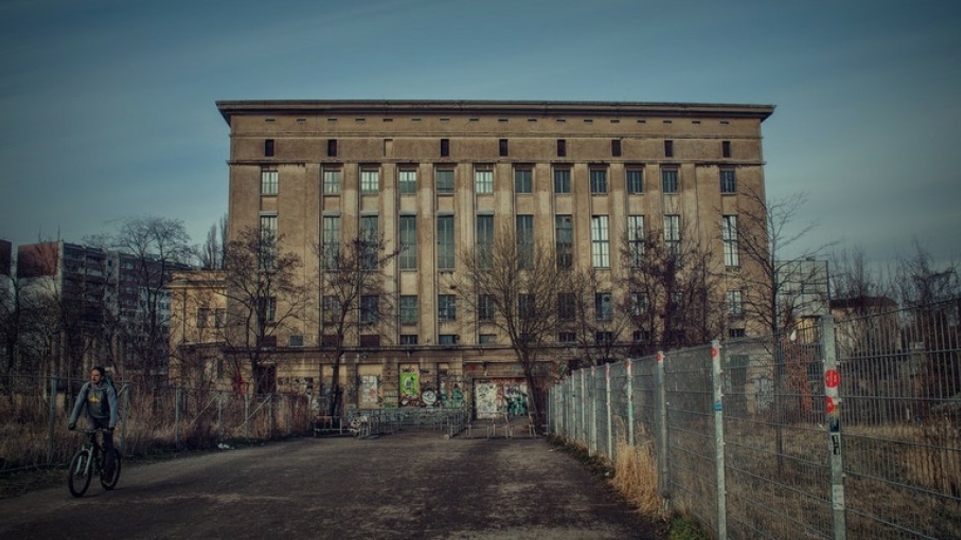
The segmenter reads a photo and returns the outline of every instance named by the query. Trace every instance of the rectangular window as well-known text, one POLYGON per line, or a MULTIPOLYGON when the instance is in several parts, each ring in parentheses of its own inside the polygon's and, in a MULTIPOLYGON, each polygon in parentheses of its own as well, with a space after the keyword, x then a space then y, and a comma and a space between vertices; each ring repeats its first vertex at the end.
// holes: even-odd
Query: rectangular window
POLYGON ((322 299, 322 305, 321 303, 323 321, 327 323, 336 323, 340 321, 341 313, 341 304, 338 297, 330 295, 325 295, 322 299))
POLYGON ((638 194, 643 193, 643 169, 628 169, 626 173, 627 192, 631 194, 638 194))
POLYGON ((680 215, 673 214, 664 216, 664 234, 665 248, 668 254, 674 255, 678 255, 680 251, 680 215))
POLYGON ((399 190, 402 195, 416 194, 417 190, 417 174, 416 170, 409 169, 399 170, 398 185, 399 183, 399 190))
POLYGON ((406 346, 417 345, 418 343, 418 335, 414 334, 402 334, 400 337, 400 345, 406 346))
POLYGON ((741 338, 745 337, 746 333, 744 328, 730 328, 729 331, 729 338, 741 338))
POLYGON ((644 215, 629 215, 627 223, 627 229, 628 251, 629 261, 632 267, 637 268, 642 266, 644 253, 644 215))
POLYGON ((515 193, 532 193, 532 170, 527 168, 523 168, 521 169, 515 169, 515 193))
POLYGON ((557 139, 557 157, 567 157, 567 147, 565 139, 557 139))
POLYGON ((564 168, 554 169, 554 192, 558 194, 567 194, 571 193, 571 176, 570 169, 564 168))
POLYGON ((328 270, 336 270, 339 265, 339 261, 341 220, 340 216, 323 216, 322 221, 323 228, 322 233, 323 254, 324 268, 328 270))
POLYGON ((611 153, 613 157, 621 157, 621 139, 611 139, 611 153))
POLYGON ((558 342, 563 343, 576 343, 576 334, 573 332, 560 332, 558 335, 558 342))
POLYGON ((743 309, 741 295, 741 291, 737 290, 727 291, 727 300, 728 314, 733 317, 739 317, 743 315, 743 309))
POLYGON ((533 267, 534 249, 534 228, 533 215, 516 215, 516 236, 518 263, 520 268, 529 269, 533 267))
POLYGON ((496 336, 493 334, 480 334, 478 337, 479 344, 491 344, 496 343, 496 336))
POLYGON ((573 223, 571 215, 555 215, 555 248, 557 260, 557 264, 559 268, 571 268, 573 261, 573 223))
POLYGON ((214 311, 214 323, 216 328, 222 328, 226 327, 226 308, 216 308, 214 311))
POLYGON ((457 317, 456 310, 456 295, 442 294, 438 296, 438 321, 442 322, 451 321, 456 321, 457 317))
POLYGON ((437 270, 454 270, 455 266, 454 215, 439 215, 437 219, 437 270))
POLYGON ((475 180, 475 192, 481 194, 493 192, 493 170, 488 168, 484 168, 482 169, 476 169, 474 174, 475 180))
POLYGON ((328 139, 327 144, 327 157, 336 157, 338 152, 337 141, 336 139, 328 139))
POLYGON ((438 343, 442 345, 456 345, 459 341, 459 335, 455 334, 439 334, 438 337, 438 343))
POLYGON ((722 217, 722 238, 724 246, 724 258, 726 267, 735 267, 739 266, 738 235, 737 230, 737 217, 734 215, 726 215, 722 217))
POLYGON ((361 295, 360 300, 360 322, 363 324, 373 324, 377 322, 379 318, 379 295, 361 295))
POLYGON ((649 313, 650 307, 647 294, 642 292, 630 292, 631 306, 630 305, 631 315, 636 318, 645 318, 649 313))
POLYGON ((599 331, 595 333, 595 343, 598 345, 608 345, 614 343, 614 337, 613 332, 607 331, 599 331))
POLYGON ((293 334, 288 337, 288 347, 304 347, 304 342, 303 335, 297 334, 293 334))
POLYGON ((601 215, 599 216, 592 216, 591 220, 592 258, 592 263, 594 268, 609 268, 610 264, 609 255, 609 240, 608 215, 601 215))
POLYGON ((260 240, 259 265, 260 269, 269 268, 273 268, 275 264, 275 258, 277 254, 277 240, 278 236, 277 227, 277 214, 265 214, 260 216, 260 240))
POLYGON ((401 295, 399 308, 400 314, 400 324, 414 324, 418 322, 419 318, 419 314, 418 295, 401 295))
POLYGON ((444 138, 440 140, 440 157, 450 157, 450 148, 449 139, 444 138))
POLYGON ((264 139, 264 157, 271 157, 275 155, 275 143, 274 139, 264 139))
POLYGON ((360 227, 359 234, 360 248, 363 250, 361 264, 362 270, 373 270, 377 267, 378 255, 380 244, 379 219, 377 215, 362 215, 360 218, 360 227))
POLYGON ((595 293, 595 313, 597 321, 610 321, 613 317, 613 307, 611 293, 607 292, 595 293))
POLYGON ((508 139, 499 139, 499 156, 504 157, 508 156, 509 152, 508 139))
POLYGON ((480 252, 485 256, 489 255, 494 241, 494 215, 476 215, 476 227, 475 244, 480 252))
POLYGON ((199 329, 203 329, 208 327, 208 321, 210 317, 210 308, 198 308, 197 313, 196 327, 199 329))
POLYGON ((592 194, 605 194, 608 192, 607 179, 607 173, 606 169, 590 169, 590 188, 592 194))
POLYGON ((735 169, 720 169, 720 187, 721 193, 728 194, 732 194, 736 193, 736 180, 735 169))
POLYGON ((673 140, 664 140, 664 151, 665 157, 674 157, 674 153, 673 140))
POLYGON ((574 320, 576 314, 575 293, 564 292, 566 293, 558 293, 558 316, 560 320, 567 321, 574 320))
POLYGON ((666 169, 662 171, 662 193, 677 193, 679 189, 678 169, 666 169))
POLYGON ((533 318, 535 309, 534 296, 533 294, 526 293, 518 295, 518 314, 521 320, 528 320, 533 318))
POLYGON ((261 195, 277 195, 278 191, 278 170, 264 169, 261 172, 261 195))
POLYGON ((360 335, 360 347, 367 348, 376 348, 380 347, 380 335, 374 334, 369 335, 360 335))
POLYGON ((276 297, 271 296, 266 298, 262 297, 258 299, 258 315, 262 321, 269 322, 276 322, 276 297))
POLYGON ((488 294, 482 294, 478 296, 477 316, 479 321, 494 321, 495 309, 492 296, 488 294))
POLYGON ((361 189, 362 193, 377 193, 379 190, 379 170, 375 169, 361 169, 361 189))
POLYGON ((415 215, 401 215, 399 218, 399 243, 401 248, 401 252, 399 256, 399 266, 401 270, 413 270, 417 268, 417 257, 418 253, 417 244, 417 219, 415 215))
POLYGON ((731 156, 731 145, 730 141, 722 141, 722 157, 725 158, 730 158, 731 156))
POLYGON ((435 171, 435 180, 437 193, 445 194, 454 193, 454 169, 439 169, 435 171))
POLYGON ((342 176, 341 170, 337 169, 325 169, 323 172, 323 186, 324 194, 338 194, 341 192, 342 176))

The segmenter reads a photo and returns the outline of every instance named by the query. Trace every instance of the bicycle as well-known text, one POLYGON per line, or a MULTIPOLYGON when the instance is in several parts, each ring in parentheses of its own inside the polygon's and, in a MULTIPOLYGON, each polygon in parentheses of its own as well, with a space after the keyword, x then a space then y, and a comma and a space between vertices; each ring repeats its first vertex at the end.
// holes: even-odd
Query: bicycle
POLYGON ((76 497, 82 497, 88 489, 94 475, 99 476, 102 487, 106 490, 113 490, 118 483, 121 471, 121 454, 119 450, 113 449, 115 454, 114 475, 107 479, 103 473, 105 464, 105 453, 101 443, 97 440, 96 433, 104 430, 98 428, 93 430, 83 429, 77 429, 86 435, 87 439, 70 460, 68 472, 68 487, 72 495, 76 497))

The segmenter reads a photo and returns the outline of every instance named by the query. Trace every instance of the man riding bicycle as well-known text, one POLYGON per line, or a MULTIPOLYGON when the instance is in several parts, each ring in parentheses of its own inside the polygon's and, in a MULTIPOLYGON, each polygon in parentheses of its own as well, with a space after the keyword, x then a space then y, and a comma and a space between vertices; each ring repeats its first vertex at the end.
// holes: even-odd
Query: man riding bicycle
POLYGON ((83 385, 78 396, 68 423, 68 429, 72 430, 76 428, 76 423, 83 408, 86 404, 86 413, 91 429, 102 429, 105 454, 104 475, 108 478, 112 477, 114 470, 114 460, 113 431, 118 421, 117 406, 118 401, 116 392, 112 385, 105 381, 105 368, 98 366, 92 369, 90 373, 90 381, 83 385))

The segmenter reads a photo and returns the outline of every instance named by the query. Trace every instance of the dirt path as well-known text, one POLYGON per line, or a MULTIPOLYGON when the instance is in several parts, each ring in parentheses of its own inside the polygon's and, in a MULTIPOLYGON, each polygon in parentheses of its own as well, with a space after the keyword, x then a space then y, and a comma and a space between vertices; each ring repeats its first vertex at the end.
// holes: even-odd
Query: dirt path
POLYGON ((628 506, 570 456, 553 448, 542 439, 445 439, 437 434, 401 433, 368 440, 341 438, 305 439, 126 468, 117 489, 106 493, 95 480, 86 497, 75 500, 64 485, 0 501, 0 538, 32 539, 63 538, 273 538, 400 539, 664 539, 662 530, 636 517, 628 506))

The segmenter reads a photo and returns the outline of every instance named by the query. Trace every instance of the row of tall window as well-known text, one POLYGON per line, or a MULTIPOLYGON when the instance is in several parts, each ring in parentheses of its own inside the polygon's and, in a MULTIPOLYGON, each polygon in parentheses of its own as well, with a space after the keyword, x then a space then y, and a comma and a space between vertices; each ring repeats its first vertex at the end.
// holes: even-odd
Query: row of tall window
MULTIPOLYGON (((454 214, 436 215, 436 271, 455 271, 457 249, 454 214)), ((398 260, 400 270, 416 270, 418 266, 418 216, 414 214, 400 214, 398 221, 398 243, 402 250, 398 260)), ((590 242, 591 263, 594 268, 609 268, 611 264, 610 215, 593 215, 590 219, 590 242)), ((574 220, 571 214, 556 214, 554 226, 556 264, 561 268, 569 268, 573 265, 574 245, 574 220)), ((535 237, 534 215, 518 213, 515 217, 515 235, 519 267, 524 268, 533 265, 535 237)), ((628 215, 626 230, 628 264, 638 268, 643 262, 645 239, 645 215, 628 215)), ((334 270, 337 266, 336 256, 341 242, 341 215, 324 215, 321 235, 326 268, 334 270)), ((722 215, 721 232, 726 267, 739 267, 737 215, 722 215)), ((481 253, 488 253, 494 243, 494 214, 477 214, 475 218, 475 248, 481 253)), ((681 247, 681 215, 667 213, 663 218, 663 242, 668 253, 678 253, 681 247)), ((375 246, 380 237, 378 215, 361 215, 360 220, 360 234, 375 246)), ((261 228, 276 233, 276 215, 261 215, 261 228)))
MULTIPOLYGON (((615 138, 610 140, 611 152, 611 157, 622 157, 622 138, 615 138)), ((331 157, 338 157, 338 139, 328 139, 326 146, 326 156, 331 157)), ((276 153, 276 144, 274 139, 264 139, 264 157, 273 157, 276 153)), ((556 157, 566 157, 568 153, 567 139, 556 139, 556 157)), ((498 153, 500 157, 508 157, 510 153, 509 139, 498 139, 498 153)), ((439 142, 439 157, 450 157, 450 139, 442 138, 439 142)), ((675 157, 674 140, 663 140, 663 151, 664 157, 675 157)), ((721 157, 726 158, 731 158, 731 141, 721 141, 721 157)))
MULTIPOLYGON (((399 295, 398 317, 401 325, 415 325, 420 322, 421 308, 419 295, 399 295)), ((615 315, 614 294, 608 290, 594 293, 593 319, 600 322, 613 320, 615 315)), ((381 298, 377 295, 362 295, 359 300, 360 323, 372 325, 379 322, 381 298)), ((453 294, 437 294, 437 322, 454 322, 458 320, 457 297, 453 294)), ((576 316, 576 295, 572 292, 558 292, 556 306, 558 319, 562 321, 573 321, 576 316)), ((480 295, 477 299, 475 312, 476 322, 494 322, 496 312, 491 295, 480 295)), ((727 316, 736 318, 744 316, 741 290, 729 290, 725 298, 727 316)), ((650 301, 644 293, 631 292, 627 298, 629 302, 626 309, 630 310, 632 316, 642 316, 650 307, 650 301)), ((534 316, 535 299, 532 294, 522 293, 517 296, 517 314, 522 318, 534 316)), ((337 297, 325 296, 321 299, 325 322, 335 320, 339 313, 340 307, 337 297)), ((268 321, 274 320, 276 309, 276 300, 271 296, 264 304, 268 321)), ((210 310, 202 307, 198 312, 198 328, 210 318, 210 310)), ((218 317, 223 317, 222 310, 218 310, 218 317)))
MULTIPOLYGON (((489 194, 494 192, 494 172, 492 167, 480 166, 474 169, 473 187, 476 194, 489 194)), ((589 188, 591 194, 607 194, 610 190, 608 169, 592 166, 589 170, 589 188)), ((527 194, 534 192, 534 175, 532 167, 515 167, 514 172, 514 193, 527 194)), ((324 195, 337 195, 342 192, 343 176, 341 168, 324 168, 322 186, 324 195)), ((360 172, 360 189, 362 193, 375 194, 381 190, 380 169, 361 167, 360 172)), ((418 171, 414 169, 400 169, 398 173, 398 190, 403 195, 415 195, 418 188, 418 171)), ((628 168, 625 173, 626 190, 630 194, 641 194, 645 192, 644 168, 628 168)), ((435 191, 439 194, 452 194, 454 190, 454 169, 438 168, 435 172, 435 191)), ((571 169, 558 167, 553 170, 553 191, 557 194, 568 194, 572 192, 571 169)), ((267 167, 261 170, 261 195, 271 196, 279 194, 278 170, 267 167)), ((681 186, 677 168, 661 168, 661 193, 679 193, 681 186)), ((719 187, 722 194, 735 194, 737 189, 736 170, 732 168, 721 168, 719 175, 719 187)))

